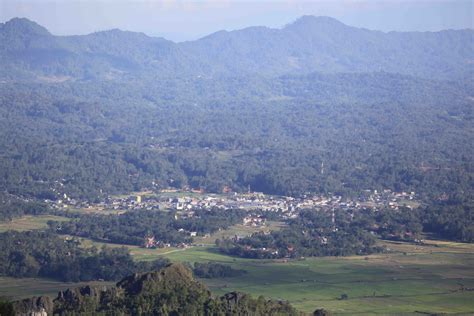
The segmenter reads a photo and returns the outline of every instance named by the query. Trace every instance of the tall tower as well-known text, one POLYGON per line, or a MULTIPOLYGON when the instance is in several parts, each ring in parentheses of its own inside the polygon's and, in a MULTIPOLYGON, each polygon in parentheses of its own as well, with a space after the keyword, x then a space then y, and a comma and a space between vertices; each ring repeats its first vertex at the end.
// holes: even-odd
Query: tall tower
POLYGON ((337 230, 337 228, 335 222, 335 210, 333 207, 332 212, 332 218, 333 232, 336 232, 337 230))

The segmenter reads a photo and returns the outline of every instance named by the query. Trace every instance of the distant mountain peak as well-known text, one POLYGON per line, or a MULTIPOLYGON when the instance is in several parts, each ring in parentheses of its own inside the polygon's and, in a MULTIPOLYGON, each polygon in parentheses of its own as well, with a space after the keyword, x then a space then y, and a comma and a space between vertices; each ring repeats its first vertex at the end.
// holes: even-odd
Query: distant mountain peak
POLYGON ((26 18, 14 18, 4 23, 0 23, 0 30, 14 33, 18 33, 38 35, 48 36, 51 35, 47 29, 40 25, 26 18))
POLYGON ((313 28, 318 27, 333 28, 348 27, 348 26, 336 19, 331 17, 325 16, 320 16, 304 15, 299 18, 292 23, 288 24, 284 29, 293 28, 313 28))
POLYGON ((122 30, 118 28, 113 28, 111 29, 107 29, 99 31, 92 33, 93 34, 125 34, 129 33, 134 34, 143 34, 143 33, 128 31, 122 30))
POLYGON ((94 38, 100 41, 107 41, 111 40, 116 41, 120 41, 124 43, 129 42, 153 42, 172 43, 172 42, 162 37, 151 37, 144 33, 143 32, 127 31, 116 28, 113 29, 100 31, 84 35, 89 38, 94 38))
POLYGON ((334 23, 341 24, 343 23, 333 17, 325 16, 319 16, 307 15, 303 15, 294 22, 295 23, 312 23, 316 22, 321 23, 334 23))
POLYGON ((103 36, 119 36, 117 37, 131 36, 148 37, 147 35, 141 32, 126 31, 118 28, 113 28, 113 29, 98 31, 90 34, 88 35, 103 36))

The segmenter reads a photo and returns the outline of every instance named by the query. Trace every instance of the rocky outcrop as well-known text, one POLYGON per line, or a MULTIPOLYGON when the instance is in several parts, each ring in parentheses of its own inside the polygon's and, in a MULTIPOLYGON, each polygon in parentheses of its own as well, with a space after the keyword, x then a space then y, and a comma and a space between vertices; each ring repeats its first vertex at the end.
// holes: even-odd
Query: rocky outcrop
POLYGON ((16 302, 14 304, 15 315, 22 316, 81 315, 174 315, 214 315, 218 316, 245 315, 261 316, 266 315, 301 315, 286 302, 268 300, 261 297, 254 299, 249 295, 237 292, 228 293, 218 298, 213 298, 209 290, 202 284, 194 279, 192 271, 181 264, 172 264, 158 271, 140 274, 135 274, 125 278, 114 286, 107 288, 100 288, 87 286, 59 292, 57 298, 52 300, 48 297, 38 297, 16 302))
POLYGON ((39 297, 34 297, 29 299, 25 299, 20 301, 14 302, 13 306, 15 313, 15 315, 20 316, 44 316, 53 315, 54 304, 52 298, 45 296, 41 296, 39 297))
POLYGON ((59 292, 57 297, 54 301, 55 309, 54 307, 55 314, 63 314, 69 311, 78 311, 82 313, 94 313, 101 304, 101 300, 102 296, 108 290, 105 288, 95 288, 90 286, 82 287, 59 292))

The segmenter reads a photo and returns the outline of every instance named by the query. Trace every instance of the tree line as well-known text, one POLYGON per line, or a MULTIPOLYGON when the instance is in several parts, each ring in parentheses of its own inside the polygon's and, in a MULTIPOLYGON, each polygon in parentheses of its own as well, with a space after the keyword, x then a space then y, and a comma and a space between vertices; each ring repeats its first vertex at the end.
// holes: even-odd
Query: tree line
POLYGON ((132 273, 148 271, 161 268, 170 262, 166 259, 160 259, 149 262, 135 262, 126 248, 115 248, 103 247, 99 249, 92 247, 87 248, 81 247, 80 242, 74 239, 64 239, 50 232, 40 232, 36 231, 26 232, 9 231, 0 234, 0 275, 16 277, 45 277, 67 282, 73 282, 97 280, 103 280, 116 281, 132 273))
POLYGON ((129 211, 122 214, 114 215, 103 215, 99 214, 91 215, 79 215, 70 221, 64 222, 52 221, 48 222, 49 227, 57 233, 89 238, 94 240, 119 244, 136 245, 140 246, 144 245, 145 237, 152 236, 158 241, 164 243, 169 243, 175 246, 182 243, 191 243, 193 239, 189 232, 194 232, 202 236, 241 222, 246 215, 245 211, 236 209, 220 210, 221 209, 201 210, 193 210, 193 214, 190 218, 186 216, 182 217, 175 211, 161 211, 139 210, 129 211))

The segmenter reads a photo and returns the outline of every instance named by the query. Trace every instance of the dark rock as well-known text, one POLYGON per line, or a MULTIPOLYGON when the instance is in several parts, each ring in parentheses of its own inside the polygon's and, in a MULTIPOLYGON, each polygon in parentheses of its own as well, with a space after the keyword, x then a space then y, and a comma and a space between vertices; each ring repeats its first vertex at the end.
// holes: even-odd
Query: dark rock
POLYGON ((42 296, 38 297, 35 297, 28 299, 21 300, 13 303, 13 307, 15 312, 15 315, 20 316, 45 316, 53 314, 54 304, 51 298, 46 296, 42 296))

